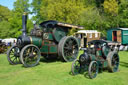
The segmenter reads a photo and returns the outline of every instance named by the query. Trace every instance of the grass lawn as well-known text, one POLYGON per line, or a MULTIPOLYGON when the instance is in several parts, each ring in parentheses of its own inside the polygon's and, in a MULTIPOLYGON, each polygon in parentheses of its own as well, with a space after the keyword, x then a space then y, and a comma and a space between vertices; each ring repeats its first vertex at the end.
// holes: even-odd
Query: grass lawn
POLYGON ((101 73, 99 73, 95 79, 89 79, 87 78, 82 74, 74 76, 72 76, 70 70, 71 72, 71 62, 67 63, 65 61, 65 63, 60 61, 50 62, 46 62, 40 61, 40 65, 39 65, 35 67, 29 68, 25 68, 21 65, 23 64, 15 65, 9 65, 8 61, 7 60, 6 55, 2 54, 0 56, 0 84, 3 85, 128 85, 128 52, 121 52, 119 53, 120 57, 120 65, 119 70, 121 71, 114 73, 110 73, 107 71, 105 71, 101 73))

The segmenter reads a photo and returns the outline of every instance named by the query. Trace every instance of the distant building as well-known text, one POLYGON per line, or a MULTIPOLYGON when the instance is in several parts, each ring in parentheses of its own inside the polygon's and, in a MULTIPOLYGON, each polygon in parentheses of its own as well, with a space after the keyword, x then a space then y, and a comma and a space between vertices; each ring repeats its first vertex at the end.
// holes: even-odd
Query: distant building
POLYGON ((112 29, 109 29, 107 32, 107 40, 121 43, 123 45, 128 45, 128 28, 116 28, 112 29))
POLYGON ((88 39, 87 40, 86 44, 87 43, 90 41, 95 40, 99 40, 101 35, 101 32, 99 32, 96 30, 79 30, 79 31, 75 33, 75 36, 79 38, 81 42, 81 47, 84 47, 85 41, 84 43, 84 38, 88 39))

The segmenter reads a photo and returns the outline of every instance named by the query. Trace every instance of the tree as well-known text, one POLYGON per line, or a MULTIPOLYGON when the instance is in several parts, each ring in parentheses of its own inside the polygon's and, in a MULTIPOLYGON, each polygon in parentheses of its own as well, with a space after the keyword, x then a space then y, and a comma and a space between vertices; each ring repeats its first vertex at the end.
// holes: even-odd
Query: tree
POLYGON ((105 0, 104 3, 104 11, 108 14, 112 15, 113 16, 117 16, 118 14, 118 2, 115 0, 105 0))
MULTIPOLYGON (((10 24, 11 22, 10 26, 11 25, 10 33, 10 37, 19 37, 17 36, 21 35, 22 31, 21 33, 22 25, 22 16, 24 12, 30 13, 29 6, 30 8, 29 0, 16 0, 18 1, 14 2, 14 9, 11 11, 13 11, 12 16, 10 19, 10 24)), ((32 24, 31 20, 28 19, 27 27, 27 31, 31 29, 32 27, 33 26, 28 24, 32 24)))
POLYGON ((0 5, 0 38, 4 38, 8 37, 8 33, 10 30, 9 31, 10 27, 10 23, 8 22, 10 17, 11 17, 11 11, 6 7, 0 5))
POLYGON ((10 19, 11 12, 8 8, 1 5, 0 6, 0 21, 5 21, 3 20, 8 21, 9 17, 10 19))
POLYGON ((104 13, 105 11, 104 15, 106 19, 106 23, 104 23, 108 25, 108 28, 111 28, 109 29, 114 28, 118 28, 119 26, 119 17, 118 8, 119 10, 118 1, 116 0, 105 0, 103 5, 104 7, 104 13))
POLYGON ((79 22, 79 18, 84 10, 84 7, 83 0, 43 0, 41 4, 40 13, 42 18, 44 18, 44 20, 52 20, 50 19, 55 20, 59 20, 57 21, 73 24, 80 24, 79 22))
POLYGON ((24 12, 30 13, 28 12, 30 12, 29 7, 30 7, 29 0, 16 0, 13 5, 14 6, 13 11, 14 12, 18 14, 19 14, 20 17, 23 13, 24 12))
POLYGON ((122 27, 128 27, 128 1, 126 0, 121 0, 119 6, 119 26, 122 27))
POLYGON ((10 23, 9 22, 4 20, 5 21, 1 21, 0 24, 0 38, 5 38, 9 36, 10 27, 10 23))
POLYGON ((90 6, 86 8, 86 9, 82 15, 80 19, 82 20, 80 21, 81 25, 82 25, 86 28, 84 29, 95 30, 103 30, 104 27, 103 26, 105 20, 104 19, 102 16, 101 14, 100 16, 100 13, 98 9, 94 6, 95 7, 90 6))
POLYGON ((101 7, 104 2, 104 0, 94 0, 96 1, 96 5, 97 7, 101 7))
POLYGON ((44 19, 41 19, 40 9, 42 0, 33 0, 31 4, 32 8, 33 8, 32 12, 34 15, 32 18, 33 21, 36 21, 36 23, 40 23, 38 22, 44 19))

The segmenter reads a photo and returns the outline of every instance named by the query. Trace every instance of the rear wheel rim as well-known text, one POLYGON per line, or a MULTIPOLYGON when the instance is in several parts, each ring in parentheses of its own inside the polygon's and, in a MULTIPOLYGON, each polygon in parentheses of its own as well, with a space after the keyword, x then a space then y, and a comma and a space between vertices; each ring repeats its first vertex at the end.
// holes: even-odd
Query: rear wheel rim
POLYGON ((119 63, 119 59, 118 55, 114 54, 114 56, 112 58, 112 66, 113 72, 116 72, 118 69, 119 63))
POLYGON ((63 54, 63 58, 67 61, 72 61, 76 59, 79 51, 79 48, 78 43, 76 39, 72 37, 69 38, 64 41, 63 48, 63 52, 62 50, 63 54))

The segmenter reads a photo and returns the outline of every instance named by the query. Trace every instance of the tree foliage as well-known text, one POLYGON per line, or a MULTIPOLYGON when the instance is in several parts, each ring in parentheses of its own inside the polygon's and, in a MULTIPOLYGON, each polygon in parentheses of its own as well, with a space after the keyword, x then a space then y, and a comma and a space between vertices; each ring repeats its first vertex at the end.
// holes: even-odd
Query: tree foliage
POLYGON ((9 36, 8 33, 10 30, 9 31, 10 27, 10 23, 8 22, 11 16, 11 11, 6 7, 0 5, 0 38, 4 38, 9 36))
POLYGON ((40 9, 41 7, 41 1, 43 0, 33 0, 32 4, 31 2, 31 7, 33 8, 32 13, 37 16, 33 16, 32 19, 33 21, 37 21, 35 22, 39 24, 39 21, 44 19, 41 19, 40 9))
POLYGON ((128 27, 128 1, 126 0, 122 0, 120 1, 121 3, 119 5, 119 19, 118 17, 119 21, 119 26, 122 27, 128 27))
POLYGON ((9 36, 10 27, 10 23, 7 21, 1 21, 0 24, 0 38, 5 38, 9 36))
POLYGON ((105 10, 106 14, 109 14, 113 16, 117 16, 118 14, 118 2, 115 0, 105 0, 104 3, 104 12, 105 10))
MULTIPOLYGON (((13 10, 9 10, 9 9, 3 6, 0 6, 0 21, 3 21, 1 22, 0 23, 0 38, 15 37, 17 37, 21 35, 22 31, 21 32, 22 26, 22 18, 23 12, 25 12, 30 13, 29 6, 30 8, 29 0, 17 0, 14 2, 14 6, 13 10)), ((28 20, 27 27, 27 31, 31 31, 29 30, 31 29, 33 25, 32 26, 32 22, 29 18, 28 20)))
POLYGON ((0 21, 8 21, 8 20, 10 17, 11 11, 6 7, 0 5, 0 21))
POLYGON ((85 10, 84 7, 85 7, 83 3, 83 0, 42 0, 42 2, 40 12, 42 18, 44 18, 44 20, 50 20, 48 19, 52 20, 50 19, 61 21, 59 22, 63 22, 73 24, 80 24, 79 22, 79 18, 84 10, 85 10))
MULTIPOLYGON (((10 37, 16 37, 21 35, 22 31, 21 32, 22 26, 22 16, 24 12, 30 13, 28 12, 30 12, 29 7, 30 7, 29 0, 16 0, 18 1, 14 2, 14 9, 12 10, 13 14, 12 12, 12 17, 10 19, 11 30, 10 28, 11 32, 10 30, 10 37)), ((28 25, 33 23, 31 21, 31 20, 28 19, 27 28, 27 30, 31 29, 32 25, 28 25)))

